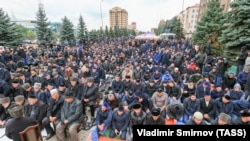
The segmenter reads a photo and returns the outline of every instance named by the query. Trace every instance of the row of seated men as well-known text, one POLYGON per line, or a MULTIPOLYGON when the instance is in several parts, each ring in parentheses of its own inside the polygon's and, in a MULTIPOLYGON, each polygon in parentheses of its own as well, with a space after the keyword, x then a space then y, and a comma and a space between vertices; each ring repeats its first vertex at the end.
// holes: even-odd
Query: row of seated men
MULTIPOLYGON (((208 93, 203 96, 205 97, 201 99, 197 99, 195 94, 191 94, 185 99, 183 103, 176 101, 170 101, 167 94, 163 92, 163 91, 160 87, 153 95, 150 99, 144 99, 144 94, 140 91, 133 93, 134 92, 129 92, 125 94, 119 99, 117 99, 115 94, 110 93, 104 100, 104 104, 96 112, 96 124, 97 129, 104 129, 104 127, 98 126, 104 123, 99 119, 103 120, 104 118, 100 114, 102 109, 109 109, 113 112, 115 109, 119 109, 131 115, 134 110, 136 106, 141 108, 145 115, 153 115, 156 108, 160 112, 160 116, 167 119, 170 117, 167 113, 167 107, 172 107, 168 105, 175 103, 182 105, 181 108, 176 108, 178 109, 183 109, 183 113, 179 110, 179 111, 175 109, 179 115, 176 119, 176 124, 185 124, 189 123, 193 115, 198 111, 202 113, 202 118, 208 123, 214 120, 216 120, 220 113, 224 113, 232 118, 234 116, 230 112, 236 109, 234 105, 238 101, 232 102, 230 96, 228 95, 223 96, 222 98, 215 101, 211 100, 211 96, 208 93), (209 111, 205 111, 202 107, 202 100, 204 105, 203 106, 209 111), (213 114, 209 113, 213 110, 213 114), (226 109, 229 107, 229 111, 226 109), (113 104, 116 103, 116 106, 113 104)), ((9 107, 14 104, 23 105, 24 107, 24 117, 29 117, 34 118, 36 122, 40 124, 42 129, 45 128, 47 135, 46 139, 48 139, 55 135, 56 135, 58 140, 64 140, 65 137, 64 132, 66 127, 68 126, 71 140, 78 140, 78 134, 77 130, 84 118, 83 107, 82 103, 79 99, 75 97, 73 92, 71 91, 66 92, 63 97, 56 88, 50 91, 51 97, 50 101, 48 105, 38 99, 38 97, 33 94, 29 94, 26 102, 25 97, 20 95, 15 97, 15 102, 13 103, 11 102, 9 97, 5 97, 1 98, 1 104, 4 108, 4 112, 1 112, 1 118, 0 122, 1 126, 6 126, 7 122, 11 117, 8 111, 9 107), (50 124, 52 121, 54 129, 50 124)), ((121 129, 111 128, 113 129, 110 133, 110 137, 113 137, 117 135, 123 135, 121 138, 124 139, 124 135, 120 133, 121 129)), ((249 121, 241 120, 236 124, 249 124, 249 121)), ((237 110, 239 115, 232 119, 234 120, 239 120, 241 110, 237 110)), ((109 120, 113 125, 115 122, 115 116, 109 120)), ((130 120, 128 125, 130 125, 124 129, 129 129, 133 122, 130 120)), ((94 138, 96 134, 93 134, 92 137, 94 138)), ((241 104, 244 101, 240 101, 241 104)), ((120 123, 125 123, 123 122, 117 122, 120 123)), ((104 132, 100 134, 104 134, 104 132)), ((132 118, 125 118, 130 119, 132 118)))

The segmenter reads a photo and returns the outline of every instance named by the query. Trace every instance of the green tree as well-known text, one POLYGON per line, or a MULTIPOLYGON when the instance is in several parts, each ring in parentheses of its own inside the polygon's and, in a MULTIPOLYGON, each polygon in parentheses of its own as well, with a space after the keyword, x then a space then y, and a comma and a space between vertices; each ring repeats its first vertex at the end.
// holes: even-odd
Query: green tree
POLYGON ((4 45, 4 46, 6 45, 12 47, 12 46, 16 46, 21 42, 22 38, 21 33, 20 35, 18 31, 17 33, 17 29, 15 24, 10 22, 10 19, 7 13, 5 13, 0 7, 0 45, 4 45))
POLYGON ((156 35, 159 35, 165 32, 166 28, 166 22, 165 22, 159 26, 156 31, 156 35))
POLYGON ((65 16, 62 20, 62 26, 60 32, 60 39, 61 43, 67 43, 71 44, 75 42, 75 38, 74 31, 73 27, 74 27, 71 21, 65 16))
POLYGON ((86 33, 87 29, 86 25, 82 16, 81 14, 79 18, 79 23, 77 29, 78 30, 77 35, 77 39, 81 40, 79 41, 82 42, 87 39, 86 33))
POLYGON ((46 16, 45 10, 41 7, 39 7, 39 9, 36 15, 36 21, 37 21, 35 29, 36 30, 37 40, 38 40, 40 44, 44 45, 51 42, 53 40, 52 36, 52 32, 50 28, 49 29, 50 22, 48 22, 48 18, 46 16))
POLYGON ((184 36, 183 27, 181 22, 179 18, 175 17, 173 19, 173 25, 174 25, 172 29, 172 32, 176 34, 176 38, 179 39, 183 38, 184 36))
POLYGON ((31 40, 35 40, 36 36, 36 34, 31 30, 27 30, 25 36, 26 39, 31 40))
POLYGON ((115 37, 115 34, 113 29, 111 28, 113 27, 110 27, 109 32, 109 37, 115 37))
POLYGON ((94 30, 91 30, 89 33, 89 40, 94 42, 98 40, 99 36, 98 38, 98 31, 94 30))
POLYGON ((224 24, 224 30, 223 30, 220 38, 219 38, 222 44, 224 44, 227 49, 238 49, 242 47, 243 46, 248 46, 250 43, 250 0, 237 0, 233 2, 230 4, 232 10, 229 12, 228 13, 229 19, 228 17, 228 22, 224 24))
POLYGON ((110 36, 109 30, 107 25, 106 27, 105 25, 105 36, 108 37, 110 36))
POLYGON ((204 14, 201 18, 201 20, 197 23, 197 27, 192 37, 193 39, 193 43, 196 44, 203 46, 207 44, 210 44, 214 50, 216 48, 222 49, 218 40, 218 38, 221 33, 222 26, 222 22, 225 17, 223 13, 223 10, 220 5, 219 0, 210 0, 208 4, 207 8, 204 14))

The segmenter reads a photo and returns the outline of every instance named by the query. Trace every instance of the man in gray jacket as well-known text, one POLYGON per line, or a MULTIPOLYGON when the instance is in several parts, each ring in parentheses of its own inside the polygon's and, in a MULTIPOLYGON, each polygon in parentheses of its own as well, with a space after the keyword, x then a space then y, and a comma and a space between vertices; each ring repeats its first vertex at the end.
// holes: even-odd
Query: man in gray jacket
POLYGON ((66 128, 69 128, 70 140, 71 141, 79 141, 78 132, 79 131, 77 131, 80 126, 81 122, 82 122, 84 117, 82 111, 82 105, 81 101, 74 97, 74 93, 71 91, 67 91, 65 94, 65 101, 62 107, 61 112, 61 118, 60 122, 56 127, 56 133, 57 141, 63 141, 65 140, 65 136, 64 132, 66 128))

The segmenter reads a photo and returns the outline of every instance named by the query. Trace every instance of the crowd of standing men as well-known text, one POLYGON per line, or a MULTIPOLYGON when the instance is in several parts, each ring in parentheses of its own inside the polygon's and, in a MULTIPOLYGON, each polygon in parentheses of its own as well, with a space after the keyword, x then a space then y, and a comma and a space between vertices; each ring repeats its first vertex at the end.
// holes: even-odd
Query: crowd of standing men
POLYGON ((71 141, 79 141, 78 133, 83 121, 87 120, 86 107, 90 108, 91 122, 95 123, 95 128, 92 129, 92 141, 98 140, 98 136, 103 135, 110 129, 109 138, 120 136, 121 139, 132 140, 132 125, 156 125, 167 124, 206 125, 217 124, 250 125, 250 99, 249 95, 250 89, 250 52, 243 46, 237 58, 237 72, 228 71, 229 65, 226 57, 218 56, 213 56, 211 46, 202 47, 192 44, 191 40, 138 40, 131 38, 117 38, 111 39, 107 38, 94 43, 90 42, 76 47, 62 46, 58 45, 44 48, 25 47, 21 46, 15 49, 11 49, 7 47, 1 47, 0 58, 0 126, 5 127, 7 136, 15 141, 20 141, 18 133, 30 125, 38 123, 41 129, 45 129, 47 133, 46 140, 56 135, 58 141, 65 141, 65 129, 69 132, 71 141), (114 76, 107 88, 103 86, 108 80, 108 76, 114 76), (103 103, 99 105, 102 97, 103 103))

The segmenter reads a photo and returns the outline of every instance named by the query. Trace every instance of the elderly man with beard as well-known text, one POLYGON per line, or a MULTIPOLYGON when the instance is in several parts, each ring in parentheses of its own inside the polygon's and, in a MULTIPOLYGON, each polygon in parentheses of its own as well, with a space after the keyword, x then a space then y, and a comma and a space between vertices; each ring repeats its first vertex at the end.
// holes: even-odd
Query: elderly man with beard
POLYGON ((196 89, 194 82, 191 80, 187 80, 189 81, 185 84, 184 85, 184 86, 181 98, 181 102, 182 104, 185 98, 189 97, 189 94, 194 93, 195 93, 196 89))

